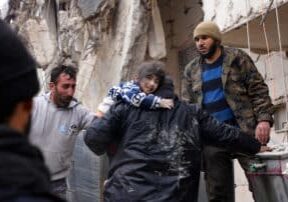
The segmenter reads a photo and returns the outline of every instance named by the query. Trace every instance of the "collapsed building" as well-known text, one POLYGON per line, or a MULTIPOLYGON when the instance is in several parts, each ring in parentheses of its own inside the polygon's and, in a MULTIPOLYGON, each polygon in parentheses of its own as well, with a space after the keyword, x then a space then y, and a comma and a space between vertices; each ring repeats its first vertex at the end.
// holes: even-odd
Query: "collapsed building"
MULTIPOLYGON (((47 85, 50 70, 57 64, 73 64, 79 68, 76 96, 86 106, 95 111, 98 105, 110 87, 122 80, 128 80, 132 78, 136 68, 143 61, 149 59, 159 59, 167 63, 167 71, 174 78, 177 94, 181 93, 182 75, 185 65, 197 54, 192 35, 194 27, 202 20, 211 20, 218 23, 223 33, 223 44, 245 49, 253 59, 264 78, 270 89, 271 96, 278 109, 275 116, 275 126, 273 132, 273 139, 278 142, 287 137, 287 69, 288 41, 287 37, 288 27, 287 23, 288 0, 244 1, 231 0, 227 1, 191 0, 176 1, 169 0, 26 0, 7 0, 2 2, 0 17, 4 18, 22 37, 28 47, 39 63, 39 77, 44 91, 48 90, 47 85)), ((106 167, 103 162, 84 149, 84 145, 80 142, 76 147, 74 166, 71 179, 82 180, 77 178, 76 172, 82 172, 77 166, 79 159, 84 158, 91 168, 97 168, 93 175, 97 175, 98 169, 101 177, 106 167)), ((82 196, 75 194, 80 202, 96 196, 89 194, 94 188, 98 190, 96 194, 100 198, 101 186, 98 184, 90 190, 79 186, 74 189, 82 189, 82 196)), ((248 185, 238 178, 240 189, 243 184, 248 185)), ((97 176, 91 180, 99 181, 97 176)))

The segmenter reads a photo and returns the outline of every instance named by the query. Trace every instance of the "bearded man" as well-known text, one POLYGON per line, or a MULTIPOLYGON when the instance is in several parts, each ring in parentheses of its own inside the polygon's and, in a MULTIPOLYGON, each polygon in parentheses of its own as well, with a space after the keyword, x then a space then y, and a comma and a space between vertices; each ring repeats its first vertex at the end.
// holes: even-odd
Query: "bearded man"
POLYGON ((96 115, 85 108, 73 97, 75 92, 76 84, 76 76, 77 72, 74 67, 61 65, 52 69, 51 74, 51 78, 49 86, 51 91, 34 99, 34 106, 32 116, 32 124, 30 136, 30 141, 41 149, 44 155, 46 164, 50 170, 52 183, 52 188, 54 193, 63 198, 66 198, 67 185, 66 178, 68 175, 76 138, 80 131, 85 128, 91 123, 95 116, 96 115))
MULTIPOLYGON (((218 26, 212 22, 206 21, 197 25, 194 31, 194 40, 200 56, 195 58, 185 67, 184 78, 185 85, 183 95, 184 99, 188 99, 192 103, 198 103, 209 113, 219 121, 239 128, 258 139, 264 145, 269 141, 270 129, 273 123, 273 109, 269 95, 268 87, 264 82, 263 78, 255 66, 251 58, 243 51, 237 48, 223 47, 221 44, 221 34, 218 26)), ((232 161, 234 155, 238 159, 243 169, 247 172, 248 162, 247 157, 239 156, 232 154, 225 149, 206 145, 203 150, 204 161, 206 176, 206 182, 209 201, 234 202, 234 196, 233 167, 232 161)), ((249 188, 253 191, 253 187, 249 188)))

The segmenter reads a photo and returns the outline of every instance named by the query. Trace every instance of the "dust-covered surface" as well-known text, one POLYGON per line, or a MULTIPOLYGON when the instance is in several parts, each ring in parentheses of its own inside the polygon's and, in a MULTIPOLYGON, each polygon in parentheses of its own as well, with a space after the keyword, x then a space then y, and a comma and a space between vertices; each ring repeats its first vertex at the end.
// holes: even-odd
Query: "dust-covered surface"
POLYGON ((1 0, 0 3, 0 18, 4 19, 6 17, 8 10, 8 6, 9 8, 8 4, 9 0, 1 0))
POLYGON ((276 158, 288 158, 288 143, 274 144, 272 144, 272 143, 268 145, 271 147, 272 151, 268 152, 259 153, 256 155, 262 158, 270 158, 268 157, 273 158, 273 157, 276 158))

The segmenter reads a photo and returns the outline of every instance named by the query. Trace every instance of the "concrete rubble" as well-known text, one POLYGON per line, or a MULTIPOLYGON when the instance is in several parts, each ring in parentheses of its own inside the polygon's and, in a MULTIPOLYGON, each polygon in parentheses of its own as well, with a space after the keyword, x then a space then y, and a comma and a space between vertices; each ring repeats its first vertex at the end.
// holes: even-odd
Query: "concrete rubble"
MULTIPOLYGON (((76 95, 82 101, 92 109, 95 109, 98 103, 106 93, 108 88, 112 85, 117 83, 122 79, 132 78, 133 72, 133 67, 143 61, 145 56, 148 43, 148 31, 150 20, 150 6, 149 1, 117 0, 30 0, 23 1, 18 0, 9 0, 9 10, 6 3, 5 19, 11 23, 23 38, 44 72, 43 82, 48 80, 49 71, 57 64, 73 64, 79 68, 79 76, 76 95)), ((44 84, 43 89, 47 88, 44 84)), ((2 9, 4 13, 4 5, 2 9)))

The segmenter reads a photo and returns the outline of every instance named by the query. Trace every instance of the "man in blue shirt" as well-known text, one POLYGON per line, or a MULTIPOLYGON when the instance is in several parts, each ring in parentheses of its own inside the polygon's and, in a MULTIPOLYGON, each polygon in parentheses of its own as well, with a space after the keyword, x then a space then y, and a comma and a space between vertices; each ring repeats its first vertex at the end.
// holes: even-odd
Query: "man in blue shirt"
MULTIPOLYGON (((270 128, 273 123, 272 115, 274 111, 267 85, 251 59, 245 52, 239 49, 221 46, 221 34, 218 26, 212 22, 202 22, 194 29, 194 39, 200 56, 195 58, 186 66, 184 74, 186 84, 183 96, 191 102, 200 104, 205 110, 219 121, 239 128, 243 131, 256 138, 264 145, 269 139, 270 128)), ((233 168, 231 152, 221 148, 210 146, 205 146, 203 151, 206 174, 207 189, 210 202, 214 202, 218 201, 225 202, 234 202, 234 196, 233 168)), ((244 157, 238 157, 239 162, 246 172, 248 168, 248 159, 244 157)))

